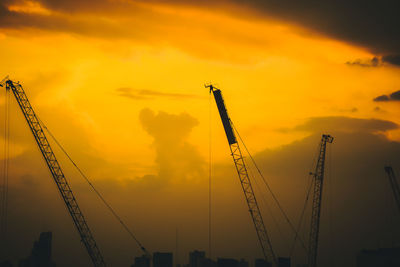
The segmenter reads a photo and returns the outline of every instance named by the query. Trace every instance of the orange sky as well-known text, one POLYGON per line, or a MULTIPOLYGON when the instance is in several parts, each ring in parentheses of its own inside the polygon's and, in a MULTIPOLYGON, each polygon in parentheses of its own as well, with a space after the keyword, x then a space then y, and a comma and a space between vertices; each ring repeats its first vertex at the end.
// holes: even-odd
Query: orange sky
MULTIPOLYGON (((231 117, 253 154, 269 149, 280 151, 283 146, 303 139, 311 132, 292 130, 313 117, 340 116, 365 119, 375 118, 400 123, 398 102, 373 102, 374 97, 399 90, 400 68, 382 62, 377 66, 366 67, 359 64, 345 64, 359 60, 368 64, 376 54, 367 49, 317 33, 299 25, 268 17, 261 18, 247 8, 237 17, 237 6, 227 10, 198 8, 176 4, 140 3, 128 3, 119 0, 108 10, 102 7, 71 12, 53 9, 33 1, 18 1, 8 4, 7 8, 25 20, 32 20, 32 25, 0 28, 0 48, 2 59, 0 74, 21 82, 33 106, 40 117, 94 180, 114 178, 118 180, 132 179, 159 172, 159 156, 154 138, 145 128, 140 116, 144 110, 157 114, 163 112, 179 116, 183 113, 193 117, 194 123, 182 139, 192 147, 195 155, 184 155, 202 161, 200 173, 192 176, 194 183, 203 175, 208 157, 211 104, 211 120, 213 164, 231 163, 224 134, 213 99, 209 98, 205 83, 212 82, 221 89, 231 117), (90 158, 101 158, 105 163, 100 166, 90 162, 90 158)), ((18 137, 12 143, 12 156, 17 158, 35 146, 14 100, 12 106, 12 134, 18 137)), ((400 129, 384 132, 392 141, 400 141, 400 129)), ((0 105, 4 105, 4 91, 0 95, 0 105)))
MULTIPOLYGON (((190 138, 192 143, 196 143, 203 154, 207 155, 209 110, 208 92, 202 85, 210 81, 215 82, 223 90, 231 116, 241 130, 255 153, 267 147, 273 148, 302 137, 304 133, 286 133, 278 130, 282 128, 290 128, 310 117, 340 115, 365 118, 378 118, 398 121, 394 113, 398 111, 397 105, 390 103, 381 106, 371 101, 376 96, 394 91, 400 80, 398 69, 389 65, 373 68, 345 65, 347 61, 368 60, 374 56, 365 49, 315 34, 299 27, 278 21, 237 18, 220 12, 185 7, 150 4, 141 4, 134 18, 116 15, 103 19, 108 23, 120 25, 123 37, 115 39, 111 36, 95 36, 102 33, 102 27, 94 28, 94 36, 53 30, 49 31, 25 28, 14 30, 4 30, 0 38, 4 64, 0 67, 2 73, 22 82, 39 113, 60 107, 88 132, 93 146, 108 160, 120 160, 121 153, 132 161, 133 155, 144 155, 134 162, 149 166, 152 158, 151 140, 138 124, 137 115, 141 109, 146 108, 174 113, 187 112, 200 121, 190 138), (145 90, 190 96, 153 96, 142 99, 121 98, 118 94, 117 88, 129 88, 133 90, 145 90), (135 29, 143 23, 149 29, 135 29), (144 40, 134 35, 146 33, 144 40), (383 111, 373 111, 378 105, 383 111)), ((10 5, 8 9, 16 12, 51 16, 52 12, 34 2, 29 1, 22 4, 10 5)), ((82 28, 90 27, 90 16, 79 14, 77 20, 83 20, 82 28)), ((214 123, 215 138, 223 137, 219 123, 214 123)), ((217 150, 223 150, 225 143, 216 140, 217 150)), ((59 119, 54 116, 42 118, 50 123, 59 119)), ((399 140, 399 133, 393 132, 392 137, 399 140)), ((221 160, 225 154, 215 156, 221 160)), ((57 14, 53 16, 65 16, 69 14, 57 14)), ((218 119, 213 112, 214 121, 218 119)))

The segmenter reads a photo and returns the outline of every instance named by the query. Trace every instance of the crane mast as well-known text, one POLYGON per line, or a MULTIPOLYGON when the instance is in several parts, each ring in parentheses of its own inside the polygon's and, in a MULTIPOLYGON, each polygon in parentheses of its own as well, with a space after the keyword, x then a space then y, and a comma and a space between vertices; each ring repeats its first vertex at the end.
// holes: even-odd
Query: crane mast
POLYGON ((384 168, 388 176, 390 184, 392 188, 395 200, 400 213, 400 188, 393 170, 391 166, 385 166, 384 168))
POLYGON ((90 257, 92 262, 95 267, 102 267, 106 266, 105 262, 82 213, 71 189, 57 160, 53 151, 43 130, 39 120, 34 111, 21 85, 8 79, 7 78, 0 86, 6 85, 6 90, 11 90, 15 97, 28 124, 39 148, 45 160, 55 182, 67 208, 73 220, 74 224, 87 251, 90 257))
POLYGON ((315 172, 311 173, 314 177, 313 197, 312 208, 311 227, 309 237, 308 262, 308 267, 315 267, 317 262, 318 241, 321 209, 321 204, 323 187, 324 173, 325 164, 326 148, 327 143, 333 143, 333 136, 323 134, 322 137, 319 149, 319 155, 317 163, 315 172))
POLYGON ((277 261, 265 226, 263 220, 251 183, 245 163, 231 123, 231 121, 228 115, 223 98, 220 90, 212 85, 206 85, 206 88, 210 88, 210 94, 212 91, 216 102, 222 122, 228 141, 231 153, 241 184, 245 197, 254 225, 263 254, 267 261, 271 260, 274 265, 277 265, 277 261))

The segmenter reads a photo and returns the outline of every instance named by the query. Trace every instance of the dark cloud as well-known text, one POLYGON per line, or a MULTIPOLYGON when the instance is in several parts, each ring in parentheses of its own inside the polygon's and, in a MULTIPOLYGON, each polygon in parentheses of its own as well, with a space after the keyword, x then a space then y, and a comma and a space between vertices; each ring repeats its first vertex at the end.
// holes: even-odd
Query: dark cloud
POLYGON ((400 55, 387 55, 389 56, 385 56, 381 59, 385 62, 395 65, 400 65, 400 55))
MULTIPOLYGON (((391 163, 397 174, 400 170, 400 143, 389 140, 381 133, 396 128, 396 124, 387 121, 369 120, 341 117, 313 118, 297 128, 312 132, 310 136, 276 149, 266 149, 255 155, 255 159, 290 218, 295 222, 299 218, 308 181, 308 176, 323 130, 335 137, 334 143, 328 147, 326 177, 323 196, 320 233, 319 259, 321 266, 329 266, 330 252, 335 251, 335 262, 337 266, 349 267, 354 265, 356 253, 361 249, 391 246, 393 239, 400 237, 399 220, 389 184, 383 169, 384 164, 391 163), (395 215, 391 221, 384 219, 392 216, 391 211, 395 215), (330 228, 334 234, 330 244, 330 228)), ((93 169, 101 169, 101 178, 91 177, 94 184, 133 231, 149 251, 175 251, 175 230, 179 228, 180 260, 186 259, 188 252, 194 249, 207 250, 208 176, 204 171, 204 160, 194 146, 187 141, 193 128, 198 124, 197 120, 188 114, 173 114, 145 109, 140 112, 140 124, 154 140, 156 164, 155 174, 139 177, 127 167, 130 178, 123 178, 120 167, 93 156, 83 162, 94 161, 93 169)), ((8 255, 14 261, 29 254, 33 242, 41 231, 53 231, 53 256, 58 266, 90 266, 90 261, 36 146, 30 138, 31 147, 24 153, 11 161, 10 213, 8 255)), ((253 259, 262 256, 236 172, 230 157, 229 148, 225 147, 227 163, 215 163, 212 170, 213 254, 218 256, 253 259)), ((129 266, 141 252, 90 190, 85 182, 63 164, 72 188, 100 248, 109 266, 129 266)), ((288 255, 293 238, 291 231, 277 209, 272 207, 272 213, 267 212, 266 204, 273 206, 273 200, 268 198, 260 180, 256 177, 254 185, 271 239, 278 255, 288 255), (272 218, 272 214, 281 228, 281 234, 272 218)), ((292 264, 305 263, 305 253, 297 247, 292 264)), ((305 216, 306 220, 300 234, 307 237, 310 214, 308 209, 305 216)), ((269 146, 265 142, 260 146, 269 146)))
POLYGON ((399 126, 395 123, 390 121, 375 119, 363 119, 338 116, 336 117, 318 117, 312 118, 303 124, 295 127, 294 130, 306 131, 313 132, 325 132, 323 131, 332 132, 340 131, 345 132, 365 132, 372 133, 383 132, 391 130, 398 129, 399 126))
POLYGON ((377 53, 388 54, 399 54, 400 44, 399 33, 400 18, 398 15, 398 2, 394 0, 379 1, 371 0, 364 1, 326 0, 321 1, 309 0, 302 1, 290 0, 254 0, 245 2, 238 0, 237 3, 247 3, 268 14, 276 17, 299 23, 311 29, 331 36, 335 38, 340 39, 366 47, 377 53))
MULTIPOLYGON (((206 8, 211 4, 219 8, 231 8, 233 4, 253 9, 261 16, 272 17, 302 25, 317 32, 352 43, 366 47, 375 53, 385 55, 384 60, 393 64, 398 64, 398 56, 400 52, 400 27, 400 16, 398 16, 398 0, 377 1, 373 0, 360 1, 330 0, 317 1, 313 0, 298 1, 294 0, 227 0, 216 3, 208 0, 196 1, 170 0, 172 1, 155 0, 151 2, 166 4, 194 5, 206 8)), ((71 14, 76 13, 100 13, 112 16, 118 13, 129 13, 139 8, 136 4, 143 1, 108 1, 104 0, 98 1, 89 0, 81 1, 60 1, 40 0, 41 5, 58 12, 71 14)), ((56 16, 51 16, 47 19, 13 13, 8 11, 3 4, 0 13, 0 27, 37 27, 47 29, 64 27, 71 30, 71 26, 77 32, 84 33, 77 25, 83 25, 77 22, 68 27, 58 20, 56 16)), ((106 26, 105 31, 112 26, 99 19, 95 23, 102 23, 106 26)), ((236 15, 243 15, 241 10, 236 9, 236 15)), ((16 1, 8 0, 5 4, 16 1)), ((90 30, 95 31, 95 27, 90 30)))
POLYGON ((364 60, 358 59, 354 61, 350 61, 346 62, 347 65, 352 66, 369 67, 377 67, 381 65, 381 61, 379 58, 375 57, 371 58, 373 59, 364 60))
POLYGON ((138 100, 149 99, 153 99, 159 97, 164 97, 176 99, 198 98, 202 98, 200 96, 191 94, 170 93, 160 92, 162 91, 148 90, 143 89, 123 88, 117 88, 116 91, 118 95, 132 99, 138 100))
POLYGON ((373 101, 378 102, 396 101, 400 101, 400 90, 394 92, 389 95, 382 95, 377 97, 373 99, 373 101))
MULTIPOLYGON (((330 129, 323 132, 333 135, 335 139, 327 148, 326 176, 323 194, 320 231, 319 262, 320 266, 328 266, 331 262, 331 251, 335 252, 335 263, 339 266, 354 266, 356 255, 358 251, 364 248, 375 249, 379 247, 390 247, 392 238, 400 238, 400 231, 396 226, 400 221, 388 180, 384 171, 385 164, 391 163, 396 172, 400 174, 400 161, 398 157, 400 150, 400 143, 389 140, 382 134, 372 133, 368 127, 364 130, 350 132, 343 129, 330 129), (392 217, 393 221, 385 220, 392 217)), ((318 143, 320 142, 321 134, 314 133, 310 136, 276 150, 266 150, 256 155, 256 159, 269 181, 270 185, 293 220, 297 222, 305 199, 305 194, 309 178, 307 174, 314 169, 318 143)), ((307 241, 311 215, 310 210, 310 201, 305 216, 304 227, 299 234, 307 241)), ((266 217, 275 245, 280 239, 272 220, 266 217)), ((293 260, 298 263, 304 263, 306 259, 304 251, 298 246, 293 260)), ((332 122, 327 124, 335 125, 339 123, 348 124, 348 119, 334 118, 332 122)), ((365 120, 362 124, 369 125, 371 120, 365 120)), ((333 118, 327 118, 323 121, 329 121, 333 118)), ((281 219, 282 226, 285 220, 281 219)), ((354 123, 360 124, 360 120, 354 123)))

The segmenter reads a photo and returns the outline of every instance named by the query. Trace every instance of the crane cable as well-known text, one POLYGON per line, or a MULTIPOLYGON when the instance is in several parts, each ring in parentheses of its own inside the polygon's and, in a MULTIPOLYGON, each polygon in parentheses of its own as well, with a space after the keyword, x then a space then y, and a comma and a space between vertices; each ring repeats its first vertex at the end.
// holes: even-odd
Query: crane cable
POLYGON ((330 220, 329 227, 330 257, 330 262, 332 267, 335 266, 335 246, 334 237, 333 232, 334 234, 334 209, 333 211, 334 205, 334 201, 333 196, 334 198, 332 172, 333 171, 332 166, 332 151, 333 146, 330 146, 329 152, 328 163, 328 186, 329 192, 328 190, 329 196, 328 206, 329 212, 329 222, 330 220))
MULTIPOLYGON (((276 217, 273 214, 271 206, 269 205, 267 200, 264 194, 261 194, 261 199, 270 215, 280 236, 281 240, 286 239, 287 239, 287 236, 284 235, 283 232, 279 226, 279 224, 276 217)), ((260 192, 262 191, 260 186, 256 179, 254 179, 254 184, 255 184, 258 191, 260 192)), ((247 164, 247 168, 249 172, 251 177, 255 177, 253 174, 252 169, 249 164, 247 164)), ((247 160, 246 161, 247 163, 247 160)))
POLYGON ((208 238, 209 254, 208 258, 212 259, 212 104, 211 92, 210 90, 209 99, 209 167, 209 191, 208 202, 209 200, 208 213, 208 238))
POLYGON ((302 225, 305 212, 310 195, 311 190, 314 183, 314 178, 310 179, 310 182, 307 190, 306 197, 301 214, 299 220, 297 227, 297 232, 294 239, 290 252, 290 256, 291 258, 294 252, 296 242, 298 238, 298 234, 300 231, 302 225))
MULTIPOLYGON (((232 121, 230 119, 231 125, 232 125, 234 130, 237 134, 246 151, 257 170, 267 188, 277 205, 279 209, 283 215, 285 219, 290 226, 291 230, 297 235, 298 235, 297 231, 287 215, 283 209, 280 203, 275 195, 272 190, 262 173, 248 149, 240 135, 232 121)), ((307 251, 307 249, 304 243, 301 238, 299 238, 300 242, 305 250, 307 251)))
POLYGON ((130 236, 137 244, 140 248, 145 254, 146 256, 150 256, 150 254, 146 249, 140 242, 134 234, 122 220, 121 218, 110 205, 101 194, 94 186, 89 179, 77 165, 72 159, 63 147, 54 136, 46 126, 40 119, 38 116, 38 118, 39 122, 48 133, 57 145, 67 157, 80 174, 86 181, 95 193, 116 219, 122 226, 130 236))
POLYGON ((5 103, 5 110, 4 115, 5 113, 4 128, 4 149, 3 172, 2 190, 1 199, 1 209, 0 234, 1 240, 6 240, 7 227, 8 215, 8 207, 9 173, 9 155, 10 137, 9 139, 10 133, 10 94, 9 90, 6 90, 5 103))
MULTIPOLYGON (((315 180, 314 181, 314 176, 312 172, 310 171, 309 173, 309 177, 311 177, 311 179, 309 179, 309 184, 306 190, 306 195, 303 207, 302 212, 300 216, 299 221, 297 227, 297 233, 295 236, 291 249, 290 253, 290 257, 293 255, 296 243, 298 236, 298 234, 301 230, 305 213, 307 206, 308 201, 310 196, 311 190, 315 180)), ((313 169, 316 164, 317 157, 319 149, 319 143, 316 148, 316 152, 314 153, 314 157, 311 164, 310 169, 313 169)))

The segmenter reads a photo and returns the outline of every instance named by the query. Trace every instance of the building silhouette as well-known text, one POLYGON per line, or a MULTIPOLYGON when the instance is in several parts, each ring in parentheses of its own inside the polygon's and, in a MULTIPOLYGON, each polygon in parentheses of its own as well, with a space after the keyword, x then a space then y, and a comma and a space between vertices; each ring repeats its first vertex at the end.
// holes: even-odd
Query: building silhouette
POLYGON ((134 264, 130 266, 133 267, 150 267, 150 258, 148 256, 144 255, 143 255, 139 257, 135 257, 134 260, 134 264))
POLYGON ((249 264, 246 260, 242 259, 238 262, 238 266, 241 267, 249 267, 249 264))
POLYGON ((173 254, 171 253, 166 253, 156 252, 154 253, 153 254, 153 267, 173 267, 173 254))
POLYGON ((268 262, 264 259, 260 258, 261 259, 255 259, 254 266, 257 267, 271 267, 272 265, 272 264, 268 262))
POLYGON ((1 262, 0 263, 0 267, 13 267, 14 266, 11 262, 7 261, 3 261, 1 262))
POLYGON ((235 259, 225 258, 218 258, 217 261, 217 266, 220 267, 239 267, 239 261, 235 259))
POLYGON ((195 251, 189 252, 189 267, 202 267, 206 258, 205 257, 205 252, 203 251, 193 250, 195 251))
POLYGON ((400 247, 396 248, 382 248, 374 250, 363 250, 358 253, 357 258, 357 267, 396 267, 400 266, 400 247))
POLYGON ((19 262, 19 267, 56 267, 55 263, 51 260, 52 248, 52 232, 42 232, 40 235, 39 240, 34 242, 32 250, 31 255, 24 259, 19 262))
POLYGON ((281 267, 290 267, 291 265, 291 259, 289 258, 283 257, 279 257, 278 260, 278 266, 281 267))

